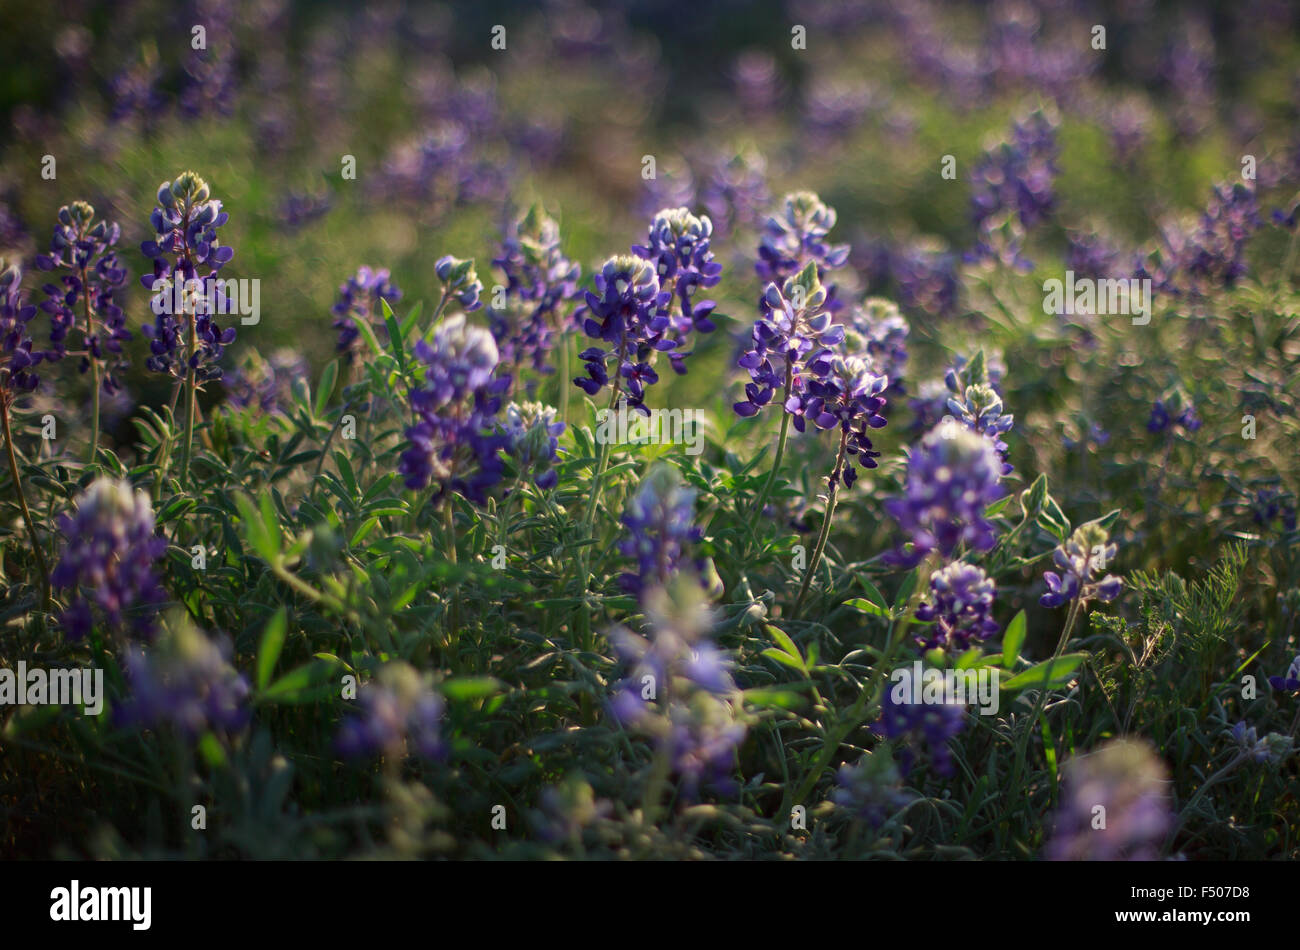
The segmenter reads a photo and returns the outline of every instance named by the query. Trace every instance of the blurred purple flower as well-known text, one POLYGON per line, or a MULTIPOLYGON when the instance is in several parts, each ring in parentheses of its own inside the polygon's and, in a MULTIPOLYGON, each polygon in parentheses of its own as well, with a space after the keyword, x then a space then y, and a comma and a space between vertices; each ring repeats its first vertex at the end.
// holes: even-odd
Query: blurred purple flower
POLYGON ((447 751, 441 731, 446 702, 414 668, 402 661, 391 661, 382 666, 374 680, 362 686, 358 700, 358 711, 341 725, 336 738, 336 748, 344 758, 356 760, 378 755, 399 759, 409 755, 429 759, 441 759, 447 751))
POLYGON ((251 691, 248 680, 230 665, 231 648, 228 641, 212 641, 186 621, 177 621, 150 648, 130 647, 125 657, 123 666, 132 690, 119 715, 122 724, 154 729, 168 723, 191 740, 209 730, 238 731, 250 718, 249 699, 251 691))
POLYGON ((1128 861, 1157 859, 1173 820, 1167 788, 1167 769, 1145 743, 1115 739, 1094 752, 1074 757, 1063 766, 1062 799, 1053 823, 1053 831, 1044 854, 1050 860, 1128 861))
POLYGON ((167 551, 167 541, 156 532, 154 510, 148 495, 133 488, 129 482, 100 476, 75 500, 75 513, 58 517, 58 525, 67 542, 63 554, 50 576, 52 587, 70 591, 71 601, 59 619, 69 640, 80 640, 91 632, 97 613, 109 627, 149 639, 154 634, 156 614, 167 596, 159 583, 155 564, 167 551))
POLYGON ((891 554, 889 560, 902 565, 914 565, 932 551, 938 551, 944 558, 951 558, 961 544, 975 551, 990 551, 996 543, 995 526, 984 515, 985 509, 1006 494, 999 481, 1003 466, 993 439, 954 422, 942 423, 929 432, 909 454, 904 495, 884 501, 884 508, 898 523, 905 536, 905 545, 891 554))

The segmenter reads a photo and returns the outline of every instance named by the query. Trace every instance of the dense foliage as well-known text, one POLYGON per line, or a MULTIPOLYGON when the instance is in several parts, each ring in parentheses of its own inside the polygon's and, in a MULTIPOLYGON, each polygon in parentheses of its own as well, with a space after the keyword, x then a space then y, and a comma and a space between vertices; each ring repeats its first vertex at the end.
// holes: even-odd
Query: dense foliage
POLYGON ((355 12, 266 0, 4 9, 15 68, 0 101, 9 126, 0 144, 0 668, 103 671, 104 710, 0 696, 0 853, 21 857, 1300 858, 1295 734, 1299 721, 1300 292, 1296 289, 1299 15, 1282 5, 1010 3, 952 7, 915 0, 735 5, 632 4, 617 14, 558 0, 526 13, 386 3, 355 12), (967 674, 992 690, 953 698, 930 671, 967 674))

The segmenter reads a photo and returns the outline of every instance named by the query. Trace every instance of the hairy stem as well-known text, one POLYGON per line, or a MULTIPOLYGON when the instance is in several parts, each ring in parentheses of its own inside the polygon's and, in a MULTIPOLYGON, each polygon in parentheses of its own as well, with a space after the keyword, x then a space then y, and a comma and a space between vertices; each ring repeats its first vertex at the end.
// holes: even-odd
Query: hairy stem
POLYGON ((80 274, 85 321, 85 330, 87 350, 87 358, 90 364, 92 383, 92 435, 90 443, 88 463, 93 464, 96 460, 100 429, 100 363, 91 350, 91 341, 94 331, 90 301, 88 277, 86 268, 82 266, 80 274))
POLYGON ((828 497, 823 524, 796 600, 790 615, 791 620, 797 619, 799 612, 810 586, 826 544, 836 507, 838 490, 845 461, 848 433, 842 432, 834 469, 828 480, 828 497))
POLYGON ((186 410, 185 430, 183 439, 180 477, 182 486, 188 487, 188 477, 192 448, 196 403, 196 374, 193 364, 197 346, 196 315, 192 309, 188 316, 189 326, 188 353, 186 383, 186 410))
POLYGON ((7 394, 0 392, 0 423, 3 429, 9 465, 15 489, 41 577, 42 597, 42 609, 48 612, 50 605, 50 587, 49 572, 42 548, 36 532, 35 524, 28 506, 22 484, 12 438, 7 394))
POLYGON ((780 469, 787 443, 790 417, 790 413, 785 410, 785 403, 789 398, 793 382, 793 365, 787 364, 786 375, 781 404, 782 418, 777 448, 773 463, 757 501, 754 512, 755 518, 761 518, 776 477, 780 469))

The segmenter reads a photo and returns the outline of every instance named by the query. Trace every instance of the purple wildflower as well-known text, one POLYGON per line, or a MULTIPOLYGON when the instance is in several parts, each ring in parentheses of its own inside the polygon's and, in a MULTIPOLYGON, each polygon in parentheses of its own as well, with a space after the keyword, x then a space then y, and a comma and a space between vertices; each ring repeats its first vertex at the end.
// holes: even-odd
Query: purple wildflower
POLYGON ((786 279, 783 289, 769 283, 760 302, 761 316, 752 329, 752 348, 739 358, 738 364, 750 373, 751 381, 745 385, 746 399, 734 404, 734 410, 742 417, 754 416, 770 402, 775 392, 784 393, 786 411, 794 412, 803 406, 802 394, 809 380, 824 380, 831 371, 836 347, 845 340, 845 327, 832 323, 832 316, 826 309, 828 292, 817 276, 817 264, 811 260, 800 273, 786 279))
POLYGON ((1243 184, 1238 183, 1231 186, 1217 184, 1212 191, 1211 200, 1182 262, 1182 267, 1195 285, 1203 282, 1230 287, 1248 271, 1244 257, 1246 244, 1251 234, 1261 226, 1255 192, 1243 184))
POLYGON ((539 795, 539 808, 530 815, 531 821, 539 837, 550 844, 561 844, 571 841, 580 841, 585 829, 608 817, 612 811, 612 805, 609 801, 597 798, 589 784, 578 776, 570 776, 564 783, 543 788, 539 795))
POLYGON ((112 358, 102 382, 103 391, 111 396, 119 387, 113 371, 126 365, 122 355, 122 343, 133 336, 125 327, 125 313, 113 300, 113 294, 126 282, 127 270, 120 265, 114 247, 120 236, 120 226, 94 220, 94 207, 81 201, 60 208, 51 243, 50 253, 36 256, 37 267, 44 271, 62 270, 61 287, 51 283, 43 287, 48 298, 40 307, 51 315, 51 348, 45 354, 46 360, 58 360, 67 354, 66 341, 70 331, 80 326, 82 340, 80 369, 83 373, 90 369, 91 361, 102 362, 112 358))
POLYGON ((442 723, 445 707, 444 699, 408 663, 393 660, 382 667, 373 681, 362 686, 358 700, 359 711, 343 723, 336 738, 336 748, 344 758, 360 760, 377 754, 399 759, 409 755, 429 759, 440 759, 447 750, 442 735, 442 723))
POLYGON ((473 259, 461 260, 446 254, 435 263, 435 273, 444 286, 444 294, 457 300, 467 313, 479 309, 482 305, 480 298, 483 288, 475 270, 473 259))
POLYGON ((918 607, 916 614, 918 620, 933 622, 922 635, 916 637, 917 642, 924 650, 941 649, 962 653, 973 644, 988 639, 1001 629, 992 616, 996 589, 994 582, 979 566, 955 561, 930 575, 930 598, 918 607))
POLYGON ((231 648, 227 640, 213 641, 182 619, 175 619, 156 643, 147 648, 130 647, 123 663, 132 690, 120 713, 122 724, 153 728, 168 724, 192 740, 208 730, 234 731, 241 729, 249 720, 248 700, 251 692, 248 680, 230 665, 231 648))
MULTIPOLYGON (((793 392, 786 404, 786 410, 792 414, 795 428, 803 433, 807 419, 820 429, 839 428, 845 436, 845 453, 865 469, 875 469, 880 452, 873 451, 868 429, 883 427, 887 423, 883 413, 886 402, 884 394, 889 379, 876 373, 869 361, 856 357, 844 357, 837 355, 831 359, 831 368, 824 377, 812 377, 793 392)), ((852 464, 846 464, 841 471, 831 472, 829 484, 834 485, 841 477, 846 487, 851 487, 856 479, 856 471, 852 464)))
POLYGON ((1284 676, 1269 676, 1269 683, 1273 689, 1283 692, 1300 692, 1300 656, 1297 656, 1289 666, 1284 676))
POLYGON ((889 740, 900 740, 900 762, 903 774, 909 773, 920 749, 928 750, 935 770, 941 776, 952 775, 953 769, 951 755, 947 746, 948 740, 961 732, 965 726, 965 707, 958 703, 915 703, 904 701, 895 694, 901 692, 899 683, 887 687, 881 701, 880 719, 873 725, 873 731, 889 740))
POLYGON ((831 792, 831 800, 837 805, 851 812, 856 817, 877 828, 894 812, 905 805, 910 799, 901 789, 899 771, 891 756, 880 752, 864 754, 855 765, 842 764, 837 774, 837 787, 831 792))
POLYGON ((553 466, 558 460, 558 437, 565 431, 565 423, 555 421, 556 409, 536 403, 517 404, 512 402, 506 407, 505 420, 502 427, 509 440, 505 453, 515 460, 520 476, 529 475, 540 489, 552 489, 558 481, 558 473, 553 466))
POLYGON ((577 295, 581 268, 562 254, 558 223, 535 204, 519 221, 515 222, 503 241, 500 254, 493 262, 506 278, 504 307, 488 306, 487 315, 503 364, 519 368, 529 364, 537 372, 547 372, 546 359, 554 343, 555 333, 564 329, 560 306, 577 295))
POLYGON ((889 268, 898 292, 899 303, 908 310, 919 311, 938 317, 950 316, 956 309, 961 285, 957 271, 957 255, 939 248, 931 241, 922 241, 909 246, 903 251, 890 255, 889 268))
POLYGON ((209 114, 231 115, 237 90, 236 60, 238 51, 235 40, 234 27, 237 16, 236 5, 230 0, 196 0, 194 14, 205 27, 205 44, 196 50, 190 43, 183 66, 185 74, 178 103, 184 116, 196 118, 209 114))
POLYGON ((1167 789, 1167 773, 1163 764, 1145 743, 1115 739, 1096 751, 1073 758, 1063 766, 1063 795, 1045 855, 1051 860, 1152 860, 1157 858, 1173 820, 1167 789), (1105 822, 1099 826, 1096 820, 1099 807, 1104 809, 1105 822))
POLYGON ((769 203, 766 162, 761 153, 751 149, 745 149, 732 153, 722 153, 713 160, 701 190, 701 202, 715 225, 715 233, 721 237, 733 236, 739 230, 748 230, 758 227, 762 217, 762 211, 769 203))
POLYGON ((21 290, 22 272, 17 263, 10 264, 0 257, 0 399, 8 400, 35 389, 40 380, 34 369, 43 359, 43 353, 32 351, 32 342, 26 326, 36 314, 36 306, 24 303, 21 290))
POLYGON ((412 407, 418 421, 406 430, 409 447, 402 455, 399 467, 407 486, 415 491, 434 483, 437 498, 450 488, 479 504, 485 503, 487 490, 501 480, 504 466, 500 454, 510 440, 495 427, 503 390, 509 387, 510 377, 497 375, 498 355, 490 331, 467 324, 461 313, 443 320, 431 342, 418 341, 413 355, 426 366, 425 385, 411 393, 412 407))
POLYGON ((1254 522, 1264 528, 1271 528, 1280 522, 1281 528, 1287 532, 1295 532, 1297 525, 1297 512, 1293 497, 1274 487, 1265 487, 1258 490, 1249 498, 1248 507, 1254 522))
POLYGON ((261 357, 255 350, 248 350, 239 364, 222 379, 229 404, 240 409, 255 409, 264 414, 286 414, 292 399, 292 386, 295 381, 308 378, 308 364, 301 354, 289 348, 280 348, 273 352, 269 359, 261 357))
POLYGON ((1252 234, 1261 227, 1255 190, 1239 183, 1231 186, 1224 184, 1214 186, 1209 204, 1195 225, 1166 224, 1162 227, 1160 246, 1139 257, 1134 272, 1136 279, 1152 279, 1154 289, 1174 296, 1203 297, 1209 289, 1216 287, 1233 287, 1248 271, 1245 256, 1245 248, 1252 234))
POLYGON ((60 619, 69 639, 80 640, 92 630, 96 611, 112 629, 129 628, 135 635, 147 638, 153 635, 155 618, 166 594, 160 587, 154 564, 166 553, 167 541, 156 532, 153 507, 147 494, 134 489, 129 482, 103 477, 97 479, 76 499, 76 513, 59 517, 59 526, 67 541, 63 556, 51 575, 52 587, 70 590, 73 599, 60 619))
POLYGON ((338 299, 330 311, 334 316, 333 328, 339 332, 335 350, 342 354, 345 361, 351 363, 355 355, 355 344, 361 333, 357 325, 359 321, 365 321, 374 327, 377 333, 386 333, 380 299, 387 300, 391 305, 401 299, 403 293, 390 279, 390 272, 386 269, 372 269, 367 266, 361 266, 353 277, 340 285, 338 299))
POLYGON ((1097 280, 1128 277, 1125 271, 1126 254, 1104 237, 1095 233, 1076 232, 1069 235, 1069 242, 1065 259, 1066 267, 1077 276, 1097 280))
POLYGON ((945 383, 951 395, 946 406, 957 420, 972 430, 990 436, 1003 462, 1002 476, 1009 475, 1014 469, 1007 461, 1008 447, 1001 437, 1013 427, 1014 416, 1002 412, 1002 401, 1000 395, 988 382, 989 378, 982 350, 970 363, 961 369, 954 367, 949 369, 945 377, 945 383))
POLYGON ((694 523, 695 489, 683 483, 676 469, 667 465, 660 465, 650 470, 628 503, 622 521, 628 533, 619 545, 621 553, 637 561, 637 572, 623 574, 620 579, 625 589, 640 596, 648 589, 666 585, 677 572, 685 557, 689 545, 699 542, 703 533, 694 523))
POLYGON ((1094 599, 1109 603, 1121 593, 1124 584, 1120 578, 1112 575, 1097 577, 1093 574, 1103 571, 1117 553, 1117 546, 1110 542, 1105 530, 1093 522, 1078 527, 1068 540, 1054 550, 1053 560, 1060 573, 1050 571, 1043 574, 1049 590, 1039 600, 1044 607, 1058 607, 1075 600, 1085 602, 1094 599))
POLYGON ((595 278, 595 292, 586 291, 586 303, 577 313, 589 338, 602 341, 610 347, 591 346, 579 355, 586 365, 587 378, 575 378, 574 383, 592 397, 611 381, 605 364, 612 359, 616 365, 615 389, 625 393, 630 406, 645 414, 650 411, 644 407, 645 388, 659 380, 651 362, 655 353, 675 350, 679 341, 668 337, 672 324, 665 308, 671 292, 662 291, 653 264, 630 254, 609 258, 595 278))
POLYGON ((722 794, 734 793, 737 785, 731 777, 738 748, 748 729, 737 717, 734 699, 737 689, 730 672, 731 660, 707 640, 713 621, 702 587, 683 578, 667 589, 649 590, 643 601, 652 630, 649 640, 620 627, 611 634, 611 644, 629 668, 628 676, 617 685, 609 709, 621 725, 653 737, 666 752, 687 799, 695 799, 703 787, 712 787, 722 794))
POLYGON ((154 271, 141 277, 142 285, 154 295, 150 303, 157 321, 143 329, 150 342, 151 355, 146 364, 150 370, 184 378, 193 370, 200 381, 219 379, 222 371, 215 364, 235 336, 234 328, 221 329, 212 317, 225 308, 215 285, 217 271, 233 257, 233 249, 220 243, 216 230, 229 219, 219 200, 211 199, 208 185, 194 172, 185 172, 172 182, 164 182, 157 191, 158 205, 150 216, 157 238, 141 243, 142 252, 153 259, 154 271), (206 266, 209 272, 200 278, 199 267, 206 266))
POLYGON ((985 508, 1005 494, 1000 482, 1002 463, 992 438, 954 423, 942 423, 928 433, 909 455, 904 495, 886 500, 884 506, 906 535, 905 546, 892 554, 891 561, 912 566, 934 550, 949 559, 963 543, 975 551, 989 551, 996 544, 995 527, 984 515, 985 508))
POLYGON ((1059 151, 1056 139, 1059 120, 1040 109, 1013 124, 1010 142, 1005 142, 988 151, 973 172, 972 214, 977 228, 1004 213, 1013 213, 1025 229, 1031 228, 1049 215, 1055 204, 1053 184, 1057 171, 1055 161, 1059 151))
POLYGON ((885 298, 873 297, 864 300, 860 307, 852 308, 847 324, 849 335, 845 342, 849 353, 866 352, 878 374, 888 378, 889 382, 886 392, 892 396, 904 396, 904 368, 908 360, 907 340, 910 332, 909 324, 902 316, 897 305, 885 298))
MULTIPOLYGON (((711 288, 719 283, 722 265, 714 261, 710 246, 712 223, 708 217, 697 218, 684 207, 660 210, 650 225, 647 245, 633 245, 631 253, 654 263, 662 292, 670 293, 669 301, 660 308, 667 314, 678 347, 683 346, 690 332, 708 333, 716 328, 709 318, 716 304, 712 299, 693 302, 691 298, 698 290, 711 288)), ((680 374, 685 372, 683 360, 686 354, 674 349, 668 354, 674 370, 680 374)))
POLYGON ((1241 752, 1256 762, 1277 765, 1290 755, 1294 747, 1293 736, 1272 732, 1262 738, 1258 737, 1256 728, 1243 720, 1237 722, 1228 733, 1241 752))
POLYGON ((1187 402, 1184 406, 1182 397, 1177 395, 1167 403, 1164 399, 1154 401, 1146 426, 1147 430, 1155 435, 1169 430, 1174 426, 1181 427, 1186 433, 1192 433, 1198 430, 1202 424, 1193 404, 1187 402))
MULTIPOLYGON (((818 280, 825 280, 827 273, 844 265, 850 252, 849 244, 834 245, 825 240, 838 219, 835 210, 823 203, 816 193, 805 191, 786 194, 781 210, 768 217, 761 233, 756 270, 763 281, 779 284, 803 270, 809 262, 816 262, 818 280)), ((827 286, 827 308, 834 311, 834 285, 827 286)))
POLYGON ((310 223, 323 217, 332 209, 332 201, 328 192, 310 193, 290 191, 278 207, 279 220, 292 231, 296 231, 310 223))

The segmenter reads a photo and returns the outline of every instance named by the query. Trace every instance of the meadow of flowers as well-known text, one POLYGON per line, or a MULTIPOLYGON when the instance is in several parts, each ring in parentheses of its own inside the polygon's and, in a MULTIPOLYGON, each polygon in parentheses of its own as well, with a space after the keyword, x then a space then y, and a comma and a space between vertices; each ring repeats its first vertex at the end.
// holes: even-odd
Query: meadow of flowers
POLYGON ((1300 10, 1280 2, 807 0, 755 3, 321 4, 271 0, 5 5, 0 121, 0 855, 22 858, 1278 859, 1300 857, 1300 566, 1296 512, 1300 475, 1300 294, 1294 281, 1300 209, 1300 10))

